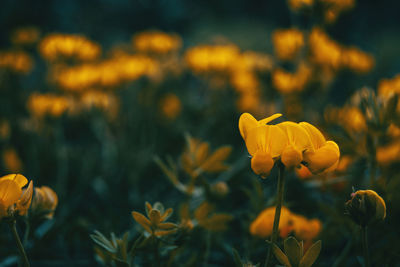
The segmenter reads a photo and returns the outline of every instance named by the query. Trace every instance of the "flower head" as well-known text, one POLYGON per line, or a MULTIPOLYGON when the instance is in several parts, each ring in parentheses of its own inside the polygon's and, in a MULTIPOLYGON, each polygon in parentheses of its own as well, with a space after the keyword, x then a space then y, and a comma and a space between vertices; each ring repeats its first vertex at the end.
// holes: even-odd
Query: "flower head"
POLYGON ((35 191, 34 196, 32 202, 31 209, 32 213, 42 216, 43 216, 48 219, 52 219, 54 215, 54 212, 58 204, 58 196, 50 187, 44 186, 41 187, 36 187, 34 191, 35 191))
POLYGON ((279 127, 275 125, 268 125, 269 122, 281 116, 281 114, 275 114, 262 120, 258 121, 251 115, 248 112, 241 115, 239 122, 239 130, 246 144, 247 150, 252 157, 251 166, 255 173, 264 177, 268 175, 274 164, 274 160, 281 154, 287 143, 287 138, 283 130, 279 127))
POLYGON ((10 174, 0 178, 0 218, 13 216, 15 214, 25 215, 31 201, 32 193, 33 186, 32 181, 29 183, 28 188, 24 191, 21 189, 29 182, 22 174, 10 174))
POLYGON ((351 194, 352 198, 346 202, 345 207, 346 211, 350 216, 353 220, 353 221, 362 226, 366 226, 374 222, 383 220, 386 216, 386 206, 385 202, 375 191, 371 190, 359 190, 351 194))

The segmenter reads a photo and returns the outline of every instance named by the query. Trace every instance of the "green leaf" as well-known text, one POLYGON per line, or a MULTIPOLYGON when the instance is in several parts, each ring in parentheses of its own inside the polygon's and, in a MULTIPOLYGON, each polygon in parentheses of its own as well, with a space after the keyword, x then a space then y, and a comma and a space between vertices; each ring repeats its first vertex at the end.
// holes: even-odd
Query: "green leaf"
POLYGON ((292 237, 288 237, 284 242, 284 250, 286 255, 289 259, 290 263, 294 266, 298 266, 299 263, 303 255, 302 254, 302 249, 300 245, 297 240, 294 237, 290 236, 292 237))
POLYGON ((94 234, 90 235, 91 238, 95 243, 109 252, 114 254, 115 252, 116 254, 117 250, 107 238, 100 232, 96 230, 95 229, 94 234))
POLYGON ((315 243, 309 248, 304 256, 301 260, 299 266, 300 267, 310 267, 315 262, 319 255, 321 250, 321 240, 320 240, 315 243))
POLYGON ((242 262, 239 254, 237 250, 233 248, 232 249, 233 255, 233 259, 235 263, 236 267, 243 267, 243 263, 242 262))
POLYGON ((279 247, 274 244, 272 244, 272 249, 275 256, 281 264, 285 265, 287 267, 292 267, 292 266, 288 258, 282 251, 279 247))

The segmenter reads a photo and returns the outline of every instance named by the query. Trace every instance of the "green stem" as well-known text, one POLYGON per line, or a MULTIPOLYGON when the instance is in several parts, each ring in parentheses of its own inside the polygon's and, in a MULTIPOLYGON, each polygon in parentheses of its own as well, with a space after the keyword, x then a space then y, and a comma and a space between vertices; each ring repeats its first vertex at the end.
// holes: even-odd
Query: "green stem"
POLYGON ((364 255, 365 267, 370 267, 370 258, 368 246, 367 231, 367 226, 361 226, 361 233, 362 243, 363 251, 364 255))
POLYGON ((25 245, 27 244, 30 232, 30 223, 28 219, 29 218, 25 218, 24 223, 25 221, 25 231, 23 241, 23 246, 27 246, 25 245))
POLYGON ((159 241, 157 237, 155 235, 154 238, 154 255, 155 263, 155 267, 159 267, 161 263, 160 259, 159 250, 159 241))
POLYGON ((267 257, 264 266, 267 267, 271 266, 270 263, 272 256, 272 245, 276 243, 278 237, 279 231, 278 232, 282 205, 284 192, 284 173, 285 167, 279 160, 278 164, 279 168, 278 182, 277 189, 277 200, 274 219, 272 236, 271 237, 271 242, 268 251, 267 257))
POLYGON ((23 246, 20 239, 16 229, 16 222, 15 220, 11 220, 10 222, 9 220, 9 225, 14 238, 17 244, 18 249, 22 260, 23 264, 24 267, 29 267, 30 265, 26 254, 23 246))

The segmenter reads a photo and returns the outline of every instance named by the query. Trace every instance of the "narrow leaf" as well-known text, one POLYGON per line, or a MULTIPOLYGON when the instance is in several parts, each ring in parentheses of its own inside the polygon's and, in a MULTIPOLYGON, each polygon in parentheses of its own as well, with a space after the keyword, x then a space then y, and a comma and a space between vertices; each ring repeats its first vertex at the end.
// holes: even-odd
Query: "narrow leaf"
POLYGON ((243 263, 242 262, 239 254, 237 250, 233 248, 232 249, 233 255, 233 259, 235 263, 236 267, 243 267, 243 263))
POLYGON ((272 249, 275 256, 281 264, 285 265, 287 267, 292 267, 292 266, 288 258, 282 251, 279 247, 274 244, 272 244, 272 249))
POLYGON ((310 267, 315 262, 319 255, 321 250, 321 240, 315 242, 307 251, 303 258, 302 258, 300 262, 299 267, 310 267))
POLYGON ((289 259, 290 263, 294 266, 298 266, 299 263, 303 255, 302 254, 302 249, 300 245, 297 240, 294 237, 290 236, 292 237, 288 237, 284 242, 284 249, 285 253, 289 259))

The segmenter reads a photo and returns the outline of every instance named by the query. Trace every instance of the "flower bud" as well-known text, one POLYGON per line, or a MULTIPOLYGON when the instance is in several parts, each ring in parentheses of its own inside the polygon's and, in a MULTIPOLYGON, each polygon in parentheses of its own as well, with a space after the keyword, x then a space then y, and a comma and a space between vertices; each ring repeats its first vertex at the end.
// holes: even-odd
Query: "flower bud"
POLYGON ((211 191, 213 194, 214 195, 218 197, 225 197, 229 192, 229 188, 226 182, 221 181, 216 183, 211 186, 211 191))
POLYGON ((42 216, 48 219, 52 219, 54 215, 54 212, 57 206, 58 202, 58 198, 56 193, 50 188, 46 186, 41 186, 43 187, 36 187, 34 190, 34 195, 32 200, 31 209, 32 213, 37 215, 42 216))
POLYGON ((364 227, 372 223, 383 220, 386 216, 386 206, 384 201, 375 191, 369 190, 360 190, 351 194, 352 198, 345 204, 346 213, 350 215, 354 222, 364 227))

